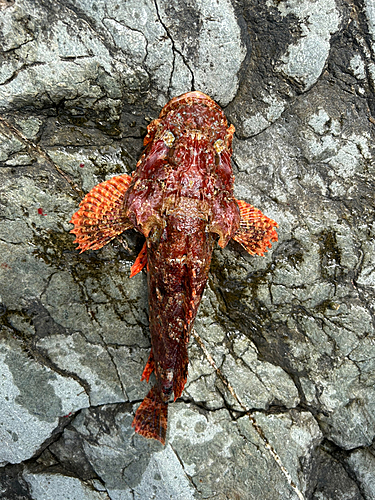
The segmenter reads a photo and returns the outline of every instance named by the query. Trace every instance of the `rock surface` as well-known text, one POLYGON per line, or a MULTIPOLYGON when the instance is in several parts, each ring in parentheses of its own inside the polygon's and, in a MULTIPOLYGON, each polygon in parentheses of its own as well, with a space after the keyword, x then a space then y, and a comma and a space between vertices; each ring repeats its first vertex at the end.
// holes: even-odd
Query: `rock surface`
POLYGON ((146 0, 115 2, 100 0, 0 0, 0 447, 0 497, 9 500, 247 499, 368 500, 375 498, 375 320, 375 204, 374 200, 375 48, 375 10, 372 0, 360 2, 335 0, 178 1, 146 0), (147 125, 171 97, 193 89, 204 91, 219 102, 236 128, 233 160, 237 197, 249 201, 279 223, 279 240, 264 258, 248 256, 237 244, 215 249, 209 281, 196 322, 196 330, 206 349, 206 354, 193 338, 189 350, 189 379, 181 399, 171 406, 166 447, 133 434, 131 420, 148 387, 139 380, 150 349, 146 276, 142 272, 130 281, 128 272, 143 243, 140 235, 130 232, 97 252, 77 253, 69 222, 84 194, 97 183, 135 168, 147 125), (206 358, 209 353, 232 389, 228 388, 206 358), (273 448, 280 457, 282 466, 272 456, 273 448))

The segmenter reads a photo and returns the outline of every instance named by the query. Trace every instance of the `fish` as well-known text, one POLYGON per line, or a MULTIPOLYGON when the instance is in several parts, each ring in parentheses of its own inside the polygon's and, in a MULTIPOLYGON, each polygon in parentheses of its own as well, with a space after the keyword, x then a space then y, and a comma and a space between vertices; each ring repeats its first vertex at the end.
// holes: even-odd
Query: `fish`
POLYGON ((232 238, 250 254, 262 256, 278 239, 276 222, 245 201, 235 199, 233 192, 234 178, 231 162, 232 144, 235 127, 228 124, 225 114, 217 103, 207 95, 199 91, 192 91, 171 99, 162 109, 159 116, 148 125, 144 143, 145 148, 131 176, 125 174, 114 177, 97 185, 84 197, 70 222, 74 225, 73 234, 81 252, 100 249, 118 235, 131 228, 143 234, 146 242, 131 268, 130 278, 146 267, 149 293, 149 326, 151 337, 151 351, 141 379, 148 381, 153 371, 157 380, 136 411, 132 425, 138 434, 165 443, 167 430, 168 406, 173 393, 174 402, 182 393, 188 376, 188 343, 208 277, 213 249, 216 242, 223 249, 232 238))

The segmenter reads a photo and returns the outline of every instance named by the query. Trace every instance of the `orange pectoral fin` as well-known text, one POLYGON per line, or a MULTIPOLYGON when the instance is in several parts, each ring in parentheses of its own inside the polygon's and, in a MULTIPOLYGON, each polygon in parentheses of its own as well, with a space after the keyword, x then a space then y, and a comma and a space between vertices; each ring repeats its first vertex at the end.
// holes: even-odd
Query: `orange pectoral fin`
POLYGON ((147 248, 146 241, 143 246, 134 263, 131 268, 130 278, 131 278, 140 272, 144 267, 147 263, 147 248))
POLYGON ((233 239, 242 245, 249 254, 255 254, 263 256, 267 249, 267 247, 272 247, 271 242, 274 242, 278 240, 278 236, 275 228, 279 225, 273 220, 263 214, 260 210, 241 200, 236 200, 240 209, 240 226, 239 228, 233 237, 233 239))
POLYGON ((76 226, 70 232, 76 235, 75 243, 78 243, 78 248, 82 252, 89 249, 95 250, 101 248, 118 235, 133 226, 125 216, 123 209, 123 201, 125 193, 129 186, 131 181, 131 177, 127 175, 123 175, 114 177, 95 186, 84 198, 81 202, 79 210, 74 214, 70 222, 76 226))

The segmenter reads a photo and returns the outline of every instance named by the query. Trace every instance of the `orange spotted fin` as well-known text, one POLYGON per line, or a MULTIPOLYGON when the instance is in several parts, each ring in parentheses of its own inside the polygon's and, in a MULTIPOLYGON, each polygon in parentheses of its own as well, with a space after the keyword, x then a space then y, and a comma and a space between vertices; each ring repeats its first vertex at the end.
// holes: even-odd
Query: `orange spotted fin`
POLYGON ((267 251, 267 247, 271 248, 271 242, 274 242, 278 240, 278 236, 275 227, 277 228, 278 224, 273 220, 263 214, 260 210, 241 200, 237 200, 240 211, 240 226, 239 228, 233 237, 233 239, 242 245, 248 253, 252 255, 255 254, 262 256, 267 251))
POLYGON ((131 268, 130 278, 131 278, 140 272, 144 267, 147 263, 147 250, 146 241, 143 246, 134 263, 131 268))
POLYGON ((70 232, 76 235, 74 243, 78 243, 78 248, 82 251, 100 249, 119 234, 133 226, 125 216, 123 209, 123 200, 125 193, 129 186, 131 181, 131 177, 127 175, 120 175, 112 178, 95 186, 85 197, 81 202, 78 210, 73 216, 70 222, 76 226, 70 232))

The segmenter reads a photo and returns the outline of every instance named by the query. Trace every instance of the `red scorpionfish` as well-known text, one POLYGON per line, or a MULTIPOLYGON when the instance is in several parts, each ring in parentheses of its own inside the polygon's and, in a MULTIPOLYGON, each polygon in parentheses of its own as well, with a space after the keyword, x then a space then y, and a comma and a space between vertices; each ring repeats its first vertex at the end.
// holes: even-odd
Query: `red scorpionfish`
POLYGON ((240 243, 249 254, 263 255, 272 242, 277 240, 277 223, 246 202, 235 199, 233 195, 234 178, 231 165, 232 140, 235 129, 232 124, 229 128, 223 111, 211 98, 199 91, 184 94, 169 101, 162 110, 159 117, 148 125, 144 141, 145 149, 131 177, 127 175, 116 176, 96 186, 85 196, 71 221, 75 226, 72 232, 81 251, 99 249, 125 230, 134 228, 145 236, 146 242, 131 269, 131 278, 146 265, 149 291, 149 319, 152 348, 141 378, 148 381, 151 373, 155 372, 156 382, 137 410, 132 425, 137 433, 165 444, 168 402, 173 391, 175 401, 180 396, 186 383, 188 370, 188 341, 208 276, 215 239, 223 249, 232 238, 240 243))

